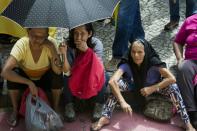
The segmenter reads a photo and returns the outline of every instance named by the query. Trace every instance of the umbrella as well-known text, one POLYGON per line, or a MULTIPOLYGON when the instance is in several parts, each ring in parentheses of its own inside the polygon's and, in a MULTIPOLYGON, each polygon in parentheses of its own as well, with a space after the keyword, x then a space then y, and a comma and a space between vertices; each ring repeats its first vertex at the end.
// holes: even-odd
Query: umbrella
POLYGON ((111 17, 113 13, 115 6, 118 4, 119 0, 13 0, 13 1, 5 10, 2 14, 3 15, 13 20, 21 25, 25 27, 62 27, 71 29, 78 26, 88 23, 107 18, 111 17))
MULTIPOLYGON (((17 37, 21 37, 25 35, 26 34, 26 30, 21 27, 20 25, 5 17, 1 16, 0 17, 0 34, 7 34, 17 37)), ((0 13, 3 12, 4 9, 8 6, 11 1, 12 0, 0 0, 0 13)))

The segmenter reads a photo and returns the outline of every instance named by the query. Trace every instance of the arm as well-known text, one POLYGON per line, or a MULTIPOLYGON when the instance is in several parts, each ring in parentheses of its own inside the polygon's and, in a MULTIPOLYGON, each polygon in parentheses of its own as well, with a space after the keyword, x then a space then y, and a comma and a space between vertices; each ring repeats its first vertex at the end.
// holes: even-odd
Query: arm
POLYGON ((183 46, 181 44, 177 44, 175 41, 173 44, 173 48, 177 61, 177 65, 180 64, 183 59, 183 46))
POLYGON ((67 44, 64 43, 60 45, 59 48, 60 53, 63 54, 64 58, 63 71, 63 72, 68 73, 70 72, 71 68, 71 67, 68 61, 68 57, 67 54, 68 48, 67 44))
POLYGON ((58 55, 57 50, 53 42, 52 42, 48 40, 47 40, 44 45, 45 46, 50 50, 51 54, 50 61, 52 70, 57 74, 61 74, 62 70, 61 72, 61 67, 57 66, 58 64, 56 63, 60 63, 60 59, 58 55))
POLYGON ((158 83, 151 86, 142 88, 140 91, 143 96, 147 96, 153 93, 154 92, 155 92, 159 90, 167 87, 171 84, 175 83, 176 81, 176 80, 173 74, 166 68, 161 68, 160 66, 159 71, 160 73, 163 78, 161 82, 158 83))
POLYGON ((177 66, 183 59, 183 47, 185 46, 187 37, 188 37, 187 26, 190 25, 190 22, 188 22, 187 18, 182 25, 180 29, 177 33, 173 44, 173 49, 177 59, 177 66))
POLYGON ((109 82, 109 84, 112 90, 112 92, 119 102, 124 112, 126 112, 131 115, 132 114, 132 110, 129 104, 127 104, 127 103, 123 97, 120 91, 120 89, 117 82, 123 74, 123 71, 120 69, 118 69, 110 79, 109 82))
POLYGON ((28 85, 32 94, 35 95, 37 95, 37 89, 34 83, 30 80, 26 78, 19 75, 12 70, 17 66, 17 60, 12 56, 10 56, 6 62, 2 70, 1 75, 4 78, 10 81, 14 82, 28 85))
POLYGON ((99 57, 102 62, 103 62, 103 46, 102 42, 98 39, 94 37, 92 37, 92 43, 94 43, 95 44, 94 51, 98 57, 99 57))

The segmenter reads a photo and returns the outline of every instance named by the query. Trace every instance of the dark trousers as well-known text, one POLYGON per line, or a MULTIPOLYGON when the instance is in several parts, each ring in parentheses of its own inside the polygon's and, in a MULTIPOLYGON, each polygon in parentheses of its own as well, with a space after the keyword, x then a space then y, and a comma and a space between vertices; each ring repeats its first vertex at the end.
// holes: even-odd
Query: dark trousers
MULTIPOLYGON (((36 86, 41 88, 45 90, 45 91, 51 89, 61 89, 63 86, 62 75, 58 75, 53 72, 52 70, 48 70, 40 79, 41 80, 32 80, 35 84, 36 86)), ((9 90, 14 90, 25 89, 29 86, 28 85, 14 82, 8 81, 7 80, 7 85, 9 90)), ((18 74, 26 78, 30 79, 25 73, 22 69, 18 68, 14 68, 13 70, 18 74)))
MULTIPOLYGON (((179 12, 180 8, 179 10, 179 0, 176 0, 176 3, 173 2, 173 0, 169 0, 170 12, 170 20, 175 21, 179 21, 180 17, 179 12)), ((197 0, 186 0, 186 12, 185 16, 188 17, 196 13, 197 13, 197 0)))
POLYGON ((197 90, 193 83, 194 76, 197 74, 197 60, 185 60, 179 65, 178 69, 178 73, 179 73, 177 80, 177 83, 180 89, 180 91, 182 95, 184 102, 186 106, 187 111, 197 111, 197 103, 196 99, 197 94, 197 90))

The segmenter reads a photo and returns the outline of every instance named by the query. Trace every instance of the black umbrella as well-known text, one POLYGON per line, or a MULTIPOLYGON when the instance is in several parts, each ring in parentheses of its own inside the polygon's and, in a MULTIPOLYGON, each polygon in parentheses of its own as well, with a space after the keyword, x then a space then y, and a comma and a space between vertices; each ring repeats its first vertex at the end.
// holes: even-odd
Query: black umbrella
POLYGON ((2 14, 2 15, 7 17, 13 20, 21 25, 25 27, 66 27, 70 29, 71 29, 80 25, 111 17, 115 7, 117 4, 119 0, 13 0, 13 1, 5 10, 2 14))

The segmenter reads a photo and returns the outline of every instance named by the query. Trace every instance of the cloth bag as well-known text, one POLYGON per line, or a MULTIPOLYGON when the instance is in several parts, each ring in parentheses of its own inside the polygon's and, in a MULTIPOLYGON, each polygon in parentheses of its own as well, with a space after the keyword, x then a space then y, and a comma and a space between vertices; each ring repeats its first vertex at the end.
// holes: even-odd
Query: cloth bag
POLYGON ((42 100, 39 97, 33 98, 31 94, 30 93, 27 97, 26 102, 26 118, 25 116, 26 129, 29 131, 56 131, 63 127, 63 124, 60 118, 55 111, 42 100))
MULTIPOLYGON (((21 101, 21 106, 20 104, 19 114, 24 117, 25 117, 26 107, 26 99, 29 93, 30 93, 30 89, 28 88, 24 91, 21 101)), ((38 96, 44 101, 48 104, 49 104, 49 102, 47 96, 44 91, 40 88, 38 88, 38 96)))
POLYGON ((173 115, 173 104, 170 99, 162 95, 158 94, 154 94, 150 96, 149 97, 147 100, 145 107, 144 112, 143 112, 145 116, 154 120, 161 121, 165 122, 170 121, 170 120, 173 115))
POLYGON ((100 90, 101 90, 103 86, 105 81, 104 72, 104 68, 102 63, 96 55, 92 49, 88 48, 86 52, 82 52, 77 56, 71 69, 71 75, 68 81, 69 85, 69 87, 73 95, 81 99, 88 99, 92 97, 97 95, 100 90))

